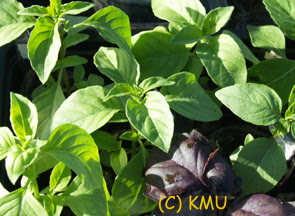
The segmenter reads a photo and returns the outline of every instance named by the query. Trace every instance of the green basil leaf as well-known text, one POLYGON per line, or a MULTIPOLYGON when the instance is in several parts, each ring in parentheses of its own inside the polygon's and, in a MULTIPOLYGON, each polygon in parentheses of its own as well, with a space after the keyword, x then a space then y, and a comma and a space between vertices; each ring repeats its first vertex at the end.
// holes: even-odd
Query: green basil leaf
POLYGON ((91 135, 93 138, 98 148, 98 149, 103 150, 112 151, 116 151, 121 149, 121 147, 119 143, 112 135, 106 132, 97 130, 98 131, 93 132, 91 135))
POLYGON ((127 154, 123 147, 119 151, 115 151, 111 154, 110 161, 111 165, 113 169, 116 174, 116 175, 120 175, 119 174, 124 167, 125 167, 128 162, 127 154))
POLYGON ((265 138, 260 138, 252 141, 243 147, 239 153, 236 161, 233 166, 233 169, 236 175, 240 176, 243 180, 242 184, 242 188, 245 195, 255 193, 264 193, 270 190, 278 183, 281 178, 285 173, 287 169, 286 163, 285 156, 282 150, 278 144, 274 140, 270 140, 265 138))
POLYGON ((244 58, 250 61, 254 64, 256 64, 260 62, 259 59, 256 58, 250 49, 246 46, 242 40, 233 33, 229 31, 225 30, 227 31, 223 31, 223 34, 230 35, 228 36, 232 37, 237 44, 241 50, 242 54, 243 54, 244 58))
POLYGON ((221 34, 211 39, 208 44, 202 43, 197 46, 197 55, 201 60, 207 71, 212 80, 220 87, 224 87, 239 83, 245 83, 247 78, 247 72, 245 60, 238 45, 230 36, 225 34, 221 34))
POLYGON ((265 125, 267 126, 273 124, 278 120, 279 120, 282 108, 282 102, 280 98, 274 90, 264 85, 251 83, 244 84, 239 84, 221 89, 216 92, 216 97, 235 114, 244 120, 253 124, 258 125, 265 125))
POLYGON ((61 6, 62 2, 61 4, 62 0, 50 0, 50 6, 56 8, 54 9, 59 10, 61 6))
POLYGON ((237 161, 239 153, 240 153, 243 147, 244 146, 240 146, 238 147, 231 153, 230 157, 229 157, 232 164, 233 166, 236 161, 237 161))
POLYGON ((47 124, 50 124, 52 118, 57 110, 61 105, 65 99, 64 95, 60 86, 58 83, 57 83, 52 86, 46 91, 42 94, 36 98, 35 98, 33 102, 35 105, 37 109, 38 113, 38 127, 36 137, 41 138, 41 136, 45 129, 47 124))
POLYGON ((49 16, 51 15, 50 13, 50 9, 47 7, 45 7, 37 5, 33 5, 33 6, 26 8, 25 8, 21 10, 16 14, 20 15, 35 16, 41 17, 45 16, 49 16))
POLYGON ((285 35, 294 40, 295 40, 295 16, 293 12, 293 11, 295 7, 295 2, 292 0, 287 0, 283 1, 279 0, 262 0, 265 5, 272 18, 284 33, 285 35))
POLYGON ((74 70, 74 79, 75 83, 79 83, 77 82, 82 81, 85 75, 85 71, 83 66, 81 65, 79 65, 75 67, 74 70))
POLYGON ((246 145, 250 142, 254 140, 254 137, 249 133, 250 134, 246 134, 248 135, 246 136, 244 141, 244 145, 246 145))
POLYGON ((90 74, 88 77, 87 81, 90 87, 91 86, 96 86, 94 85, 104 86, 104 79, 102 77, 95 74, 90 74))
POLYGON ((268 25, 264 26, 247 26, 249 33, 252 45, 255 47, 262 48, 270 50, 272 50, 276 53, 282 57, 286 57, 285 52, 285 37, 283 33, 278 27, 271 25, 268 25))
POLYGON ((100 10, 93 15, 82 23, 77 25, 76 27, 85 26, 94 27, 105 40, 111 43, 116 44, 121 48, 130 51, 131 43, 131 33, 129 17, 120 9, 113 6, 109 6, 100 10))
POLYGON ((165 99, 163 95, 156 91, 152 91, 147 93, 144 100, 140 102, 130 99, 127 101, 126 110, 126 114, 129 120, 133 127, 137 130, 149 141, 164 151, 168 153, 170 147, 171 141, 173 134, 173 130, 174 126, 173 117, 169 108, 169 106, 165 99))
POLYGON ((125 140, 132 141, 136 141, 141 138, 140 137, 135 131, 126 131, 128 132, 123 132, 125 133, 121 134, 119 138, 125 140))
POLYGON ((293 103, 290 105, 285 113, 285 119, 290 120, 288 119, 292 120, 295 120, 295 100, 294 103, 293 103))
POLYGON ((0 199, 0 211, 3 216, 18 215, 23 215, 38 216, 42 215, 46 216, 48 215, 44 208, 43 207, 34 197, 30 192, 25 190, 25 188, 21 188, 17 190, 16 190, 5 196, 0 199))
POLYGON ((112 189, 112 197, 115 202, 130 213, 130 215, 138 215, 142 213, 148 212, 154 208, 156 204, 151 200, 144 196, 145 184, 144 178, 143 178, 142 174, 147 162, 148 157, 148 153, 145 149, 141 149, 122 170, 115 180, 112 189))
POLYGON ((11 193, 9 192, 5 189, 1 183, 0 184, 0 198, 1 198, 9 194, 11 193))
POLYGON ((95 6, 96 5, 88 2, 76 1, 74 1, 69 3, 61 5, 60 9, 61 15, 61 16, 66 14, 75 15, 79 14, 86 11, 95 6))
POLYGON ((54 193, 57 192, 63 191, 71 180, 71 171, 64 163, 60 162, 54 167, 54 168, 51 173, 50 178, 50 187, 53 191, 54 193))
POLYGON ((290 92, 288 100, 288 104, 289 106, 295 102, 295 85, 293 85, 293 87, 291 91, 290 92))
POLYGON ((139 87, 143 89, 143 92, 144 94, 153 89, 164 86, 170 86, 176 83, 174 81, 170 81, 161 77, 151 77, 142 81, 139 87))
POLYGON ((27 169, 25 168, 29 166, 34 162, 38 155, 38 150, 36 147, 32 147, 25 150, 22 149, 21 146, 17 145, 13 145, 9 151, 6 158, 5 163, 8 177, 14 185, 22 173, 27 169))
POLYGON ((190 56, 185 66, 182 71, 184 71, 194 74, 197 80, 199 79, 201 74, 202 74, 203 70, 203 65, 199 58, 196 57, 196 55, 190 55, 190 56))
POLYGON ((173 1, 169 0, 153 0, 152 2, 152 6, 153 12, 158 18, 163 19, 176 24, 182 27, 184 27, 190 24, 195 24, 200 28, 202 27, 203 21, 206 14, 206 11, 204 7, 199 0, 192 1, 190 0, 177 0, 173 1))
POLYGON ((248 70, 248 77, 251 82, 256 82, 267 85, 275 90, 281 98, 285 105, 288 101, 289 94, 294 84, 295 76, 295 62, 287 59, 271 59, 269 60, 263 61, 255 65, 248 70))
POLYGON ((138 34, 132 37, 132 41, 133 45, 132 50, 136 59, 140 65, 141 76, 141 80, 151 77, 155 76, 159 76, 167 78, 173 74, 181 71, 186 64, 187 61, 190 54, 184 45, 172 45, 171 42, 173 35, 164 29, 160 28, 157 28, 151 31, 145 31, 138 34))
POLYGON ((18 15, 17 12, 23 9, 23 8, 22 4, 17 1, 13 0, 8 0, 4 1, 0 1, 0 12, 1 16, 0 27, 0 46, 2 46, 14 40, 23 34, 23 32, 29 28, 30 28, 35 25, 36 19, 34 18, 35 17, 18 15))
POLYGON ((221 118, 222 114, 221 110, 219 108, 205 92, 202 88, 198 83, 196 79, 194 74, 189 73, 185 72, 182 72, 171 76, 167 79, 176 83, 172 86, 163 87, 160 92, 163 94, 170 107, 178 113, 188 118, 193 120, 204 121, 213 121, 217 120, 221 118))
POLYGON ((54 68, 58 59, 59 52, 61 45, 61 41, 58 29, 58 24, 54 22, 51 18, 47 17, 42 17, 38 19, 35 27, 31 33, 30 38, 28 42, 28 55, 32 66, 36 72, 40 80, 43 84, 47 81, 50 74, 54 68))
POLYGON ((201 29, 196 25, 188 25, 180 30, 180 31, 176 33, 172 40, 172 44, 189 44, 200 41, 202 39, 207 36, 204 36, 201 29))
POLYGON ((14 93, 11 92, 11 120, 12 126, 15 133, 18 137, 22 144, 24 144, 28 142, 35 137, 37 129, 38 121, 38 117, 37 110, 34 104, 31 102, 26 98, 21 95, 14 93))
POLYGON ((286 120, 282 118, 281 118, 276 122, 275 127, 276 129, 284 135, 288 133, 289 133, 290 129, 290 123, 286 120))
POLYGON ((63 204, 61 200, 60 202, 60 196, 57 196, 45 195, 43 201, 43 205, 45 209, 48 214, 53 216, 57 216, 61 215, 61 213, 63 209, 63 204))
POLYGON ((85 64, 89 61, 87 59, 76 55, 72 55, 74 56, 69 56, 63 59, 62 61, 62 65, 65 67, 72 67, 84 64, 85 64))
POLYGON ((118 83, 120 84, 117 84, 110 90, 105 99, 105 101, 106 101, 114 97, 120 97, 122 96, 135 94, 135 90, 134 89, 131 85, 123 83, 118 83))
POLYGON ((13 135, 9 128, 5 127, 0 127, 0 161, 6 157, 8 153, 11 146, 15 145, 15 140, 13 135))
POLYGON ((207 14, 204 20, 203 27, 202 25, 202 30, 204 35, 211 35, 218 32, 228 21, 234 9, 233 5, 228 7, 219 7, 212 10, 207 14))
POLYGON ((77 34, 72 34, 67 36, 64 40, 63 42, 64 48, 68 48, 76 45, 82 42, 87 40, 89 37, 90 36, 86 34, 76 33, 77 34))
POLYGON ((58 127, 52 133, 43 149, 42 154, 48 154, 52 156, 70 168, 80 177, 87 187, 92 187, 97 186, 99 180, 97 175, 101 168, 99 162, 98 148, 90 135, 84 130, 74 125, 66 124, 58 127), (94 164, 96 166, 92 168, 88 163, 94 164), (95 171, 93 170, 94 168, 99 170, 95 171))
POLYGON ((94 62, 96 66, 100 71, 102 73, 108 77, 112 80, 117 83, 137 84, 140 74, 139 70, 139 66, 136 60, 126 51, 122 49, 101 47, 94 57, 94 62))
MULTIPOLYGON (((75 92, 63 102, 59 109, 55 112, 51 125, 48 126, 52 132, 57 126, 67 123, 73 124, 78 126, 90 133, 98 129, 104 125, 112 118, 114 114, 118 112, 121 108, 117 101, 111 99, 104 103, 106 91, 103 87, 99 86, 92 86, 87 88, 82 89, 75 92)), ((43 134, 44 137, 48 136, 48 134, 43 134)))
POLYGON ((108 208, 110 215, 111 216, 130 216, 129 212, 124 209, 117 204, 111 197, 108 201, 108 208))

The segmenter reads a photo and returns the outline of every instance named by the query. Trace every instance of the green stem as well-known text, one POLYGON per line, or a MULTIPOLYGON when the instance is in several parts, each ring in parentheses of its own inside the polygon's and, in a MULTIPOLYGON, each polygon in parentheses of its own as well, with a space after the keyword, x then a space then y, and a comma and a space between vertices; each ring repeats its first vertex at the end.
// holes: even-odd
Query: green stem
POLYGON ((38 185, 36 178, 35 177, 32 181, 32 184, 35 197, 37 200, 40 200, 40 195, 38 185))

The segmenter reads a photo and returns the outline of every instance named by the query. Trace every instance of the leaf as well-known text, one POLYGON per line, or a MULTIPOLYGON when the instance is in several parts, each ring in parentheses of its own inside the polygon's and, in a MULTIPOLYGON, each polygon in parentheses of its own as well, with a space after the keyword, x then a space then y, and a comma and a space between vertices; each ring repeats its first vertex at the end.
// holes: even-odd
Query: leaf
POLYGON ((289 106, 285 113, 285 118, 286 120, 290 120, 295 119, 295 102, 289 106))
POLYGON ((105 40, 111 43, 116 44, 121 48, 129 51, 131 46, 131 32, 129 18, 122 10, 113 6, 109 6, 98 11, 93 15, 82 23, 77 25, 76 27, 85 26, 94 27, 105 40))
POLYGON ((65 4, 61 5, 60 9, 61 15, 62 16, 66 14, 75 15, 79 14, 86 11, 95 6, 96 5, 88 2, 76 1, 75 1, 65 4))
POLYGON ((245 83, 247 78, 247 72, 246 67, 245 60, 238 45, 236 43, 231 37, 225 34, 220 35, 216 36, 209 41, 208 44, 202 43, 197 46, 197 55, 201 60, 207 71, 212 80, 220 87, 224 87, 239 83, 245 83))
POLYGON ((11 193, 9 192, 5 189, 1 183, 0 184, 0 198, 1 198, 9 194, 11 193))
POLYGON ((11 146, 15 145, 15 140, 13 135, 9 128, 5 127, 0 127, 0 161, 6 157, 11 147, 11 146))
POLYGON ((219 108, 205 92, 199 84, 198 84, 194 74, 185 72, 181 72, 172 76, 167 79, 170 81, 175 81, 175 85, 164 87, 161 89, 161 93, 163 94, 170 107, 178 113, 188 118, 193 120, 204 121, 212 121, 217 120, 221 118, 222 114, 221 110, 219 108))
POLYGON ((122 49, 114 48, 101 47, 94 57, 94 62, 96 66, 100 71, 102 73, 108 77, 112 80, 117 83, 137 84, 140 74, 139 70, 139 66, 136 60, 126 51, 122 49))
POLYGON ((28 142, 35 137, 37 129, 38 121, 38 117, 37 110, 34 104, 32 103, 26 98, 21 95, 14 93, 11 92, 11 107, 10 111, 11 115, 10 118, 12 125, 14 131, 20 140, 22 144, 24 144, 28 142))
POLYGON ((70 47, 74 46, 82 42, 87 40, 89 37, 89 35, 85 34, 78 33, 69 35, 64 39, 63 44, 65 49, 69 48, 70 47))
POLYGON ((254 137, 249 133, 250 134, 246 134, 248 135, 246 136, 244 141, 244 145, 246 145, 250 142, 254 140, 254 137))
POLYGON ((98 148, 98 149, 103 150, 112 151, 116 151, 121 149, 121 147, 119 143, 112 135, 108 133, 103 131, 98 130, 94 132, 91 135, 93 138, 98 148))
POLYGON ((83 80, 83 79, 85 75, 85 71, 83 66, 81 65, 79 65, 75 67, 74 70, 74 79, 75 83, 76 83, 83 80))
POLYGON ((142 81, 139 87, 143 89, 143 94, 144 94, 153 89, 164 86, 170 86, 176 83, 174 81, 170 81, 161 77, 151 77, 142 81))
POLYGON ((115 151, 111 154, 110 161, 111 165, 113 169, 116 174, 116 175, 120 175, 119 174, 126 165, 128 162, 127 154, 123 147, 119 151, 115 151))
POLYGON ((245 145, 239 154, 237 160, 233 166, 233 169, 236 175, 240 176, 243 180, 242 184, 242 188, 244 192, 244 195, 252 193, 256 193, 260 192, 264 193, 270 190, 278 183, 281 178, 285 173, 287 169, 286 163, 285 156, 282 150, 279 146, 275 141, 264 138, 258 138, 245 145))
POLYGON ((122 170, 115 180, 112 189, 112 197, 115 202, 120 206, 126 210, 129 211, 130 215, 138 215, 147 212, 151 210, 155 207, 155 203, 151 200, 150 200, 143 194, 145 187, 144 179, 142 175, 144 168, 146 165, 148 157, 148 153, 145 149, 141 149, 122 170))
POLYGON ((123 132, 125 133, 121 134, 119 138, 125 140, 132 141, 136 141, 140 139, 140 136, 134 131, 126 131, 128 132, 123 132))
POLYGON ((110 90, 105 99, 105 101, 106 101, 114 97, 120 97, 122 96, 135 94, 135 90, 134 89, 131 85, 123 83, 118 83, 120 84, 117 84, 110 90))
POLYGON ((255 65, 248 70, 248 77, 251 82, 256 82, 267 85, 276 91, 282 100, 283 104, 287 104, 289 95, 295 80, 295 62, 287 59, 271 59, 269 60, 263 61, 255 65))
POLYGON ((203 21, 206 14, 205 8, 204 7, 199 0, 192 1, 190 0, 173 0, 175 1, 167 0, 153 0, 152 3, 152 7, 154 15, 161 19, 167 20, 169 22, 174 23, 182 27, 184 27, 190 24, 195 24, 200 28, 202 27, 203 21))
POLYGON ((26 169, 29 166, 35 161, 38 155, 38 150, 36 147, 32 147, 25 150, 23 150, 18 144, 12 146, 7 155, 6 161, 5 162, 7 174, 10 180, 14 185, 18 179, 23 173, 26 169))
POLYGON ((229 31, 225 30, 224 32, 223 30, 223 34, 230 35, 228 36, 232 37, 239 47, 245 59, 249 60, 250 61, 254 64, 256 64, 260 62, 254 55, 250 49, 246 46, 242 40, 233 33, 229 31))
POLYGON ((66 191, 62 196, 64 199, 66 205, 68 205, 75 215, 79 216, 92 215, 107 215, 107 204, 106 195, 102 186, 103 184, 101 181, 101 187, 99 188, 88 188, 83 184, 79 178, 75 178, 66 191))
POLYGON ((245 121, 249 122, 256 125, 270 125, 275 123, 280 117, 281 112, 282 108, 282 103, 280 98, 275 91, 265 85, 250 83, 240 84, 224 88, 216 92, 216 97, 235 114, 245 121))
POLYGON ((292 123, 291 126, 291 133, 294 139, 295 139, 295 123, 292 123))
POLYGON ((23 34, 23 32, 29 28, 30 28, 35 25, 36 20, 34 17, 28 16, 22 16, 17 14, 18 11, 23 9, 23 8, 22 4, 17 1, 13 0, 8 0, 6 1, 1 1, 0 4, 1 21, 0 22, 0 47, 14 40, 23 34))
POLYGON ((99 86, 94 86, 82 89, 75 92, 63 102, 59 109, 55 112, 50 128, 52 132, 57 126, 68 123, 76 125, 90 133, 98 129, 104 125, 112 118, 114 114, 118 112, 121 108, 117 101, 113 100, 109 100, 106 102, 104 102, 106 91, 103 87, 99 86))
POLYGON ((187 63, 183 69, 182 71, 184 71, 194 74, 197 80, 199 79, 203 71, 203 65, 199 58, 196 57, 196 55, 190 55, 189 59, 188 59, 187 63))
POLYGON ((196 25, 189 25, 183 28, 177 33, 175 35, 172 40, 172 44, 189 44, 200 41, 202 39, 205 37, 203 34, 201 29, 196 25))
POLYGON ((108 201, 108 208, 110 215, 111 216, 130 216, 130 214, 126 210, 121 207, 111 198, 108 201))
POLYGON ((146 93, 146 97, 143 101, 139 102, 132 99, 128 99, 126 107, 126 113, 127 117, 134 128, 138 131, 149 141, 161 149, 166 152, 169 151, 171 141, 173 134, 173 130, 174 126, 173 117, 169 108, 169 106, 165 99, 163 95, 155 91, 146 93))
POLYGON ((218 32, 228 21, 234 9, 233 5, 228 7, 219 7, 212 10, 207 14, 204 20, 203 27, 202 25, 202 30, 204 35, 211 35, 218 32))
POLYGON ((287 36, 293 40, 295 40, 295 23, 294 25, 295 17, 293 11, 295 7, 295 2, 291 0, 279 1, 281 0, 263 0, 263 2, 266 7, 272 18, 284 33, 287 36))
POLYGON ((36 98, 35 98, 33 102, 35 105, 37 109, 38 113, 38 127, 36 137, 41 138, 41 136, 45 129, 47 124, 50 123, 54 115, 57 110, 61 105, 65 99, 64 95, 60 86, 58 83, 57 83, 52 86, 46 91, 42 94, 36 98))
POLYGON ((23 215, 38 216, 42 215, 46 216, 48 215, 44 208, 42 206, 33 196, 30 192, 25 190, 24 188, 19 188, 21 189, 16 190, 5 196, 0 199, 0 209, 1 215, 5 216, 16 215, 23 215))
POLYGON ((31 33, 30 38, 28 42, 28 55, 31 62, 32 67, 36 72, 41 82, 44 84, 47 80, 50 74, 54 68, 58 59, 58 56, 61 45, 61 41, 58 29, 58 24, 54 22, 51 18, 47 17, 42 17, 38 19, 35 27, 31 33))
POLYGON ((170 43, 174 35, 161 28, 157 28, 151 31, 145 31, 138 34, 132 37, 132 41, 133 45, 132 50, 136 59, 140 65, 141 76, 141 80, 155 76, 158 76, 166 78, 170 76, 175 73, 180 72, 186 64, 189 56, 189 52, 184 45, 174 45, 170 43))
POLYGON ((62 2, 61 4, 62 0, 50 0, 50 6, 56 8, 54 9, 59 10, 61 6, 62 2))
POLYGON ((285 134, 289 133, 290 129, 290 125, 289 121, 285 120, 284 118, 280 118, 275 124, 275 127, 277 130, 285 135, 285 134))
POLYGON ((57 192, 63 191, 71 180, 71 170, 63 163, 59 162, 54 168, 50 176, 50 189, 52 189, 54 193, 57 192))
POLYGON ((248 29, 252 45, 255 47, 262 48, 270 50, 272 50, 276 53, 282 57, 286 57, 285 52, 285 37, 282 31, 277 27, 272 25, 260 26, 250 26, 250 25, 246 27, 248 29))
POLYGON ((295 102, 295 85, 294 85, 289 95, 288 102, 288 104, 289 106, 295 102))
POLYGON ((239 153, 240 153, 243 147, 244 146, 240 146, 238 147, 232 152, 230 156, 230 160, 232 164, 233 166, 236 161, 237 161, 239 153))
POLYGON ((72 67, 84 64, 85 64, 89 61, 87 59, 76 55, 72 55, 74 56, 68 56, 62 60, 62 65, 65 67, 72 67))
POLYGON ((33 5, 33 6, 26 8, 22 9, 16 13, 19 15, 35 16, 42 17, 46 16, 50 16, 51 15, 50 12, 49 8, 37 5, 33 5))
POLYGON ((64 164, 71 169, 80 177, 84 183, 85 180, 85 186, 90 188, 99 185, 99 177, 101 170, 99 163, 99 158, 98 151, 97 147, 92 138, 86 131, 74 125, 64 124, 64 125, 57 127, 52 133, 42 151, 42 154, 48 154, 52 156, 64 164), (92 163, 93 167, 90 166, 92 163), (93 170, 95 167, 96 171, 93 170))

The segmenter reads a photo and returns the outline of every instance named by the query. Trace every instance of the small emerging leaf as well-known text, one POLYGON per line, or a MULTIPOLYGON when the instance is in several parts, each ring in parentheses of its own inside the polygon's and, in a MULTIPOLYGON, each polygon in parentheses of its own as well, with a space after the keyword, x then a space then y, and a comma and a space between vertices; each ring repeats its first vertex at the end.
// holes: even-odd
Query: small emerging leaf
POLYGON ((67 186, 71 179, 71 170, 63 163, 61 162, 57 164, 52 171, 50 178, 50 187, 53 191, 54 192, 59 192, 63 190, 67 186))
POLYGON ((126 165, 128 161, 127 155, 125 150, 123 149, 125 148, 121 148, 119 151, 115 151, 111 154, 110 161, 111 165, 113 169, 117 176, 118 175, 121 171, 126 165))
POLYGON ((96 5, 88 2, 76 1, 74 1, 69 3, 61 5, 60 9, 61 15, 62 16, 66 14, 72 15, 76 15, 86 11, 95 6, 96 5))
POLYGON ((144 94, 153 89, 164 86, 170 86, 176 83, 174 81, 170 81, 161 77, 151 77, 142 81, 139 87, 143 89, 143 94, 144 94))
POLYGON ((5 127, 0 127, 0 161, 6 157, 11 147, 11 146, 15 145, 15 140, 13 135, 9 128, 5 127))

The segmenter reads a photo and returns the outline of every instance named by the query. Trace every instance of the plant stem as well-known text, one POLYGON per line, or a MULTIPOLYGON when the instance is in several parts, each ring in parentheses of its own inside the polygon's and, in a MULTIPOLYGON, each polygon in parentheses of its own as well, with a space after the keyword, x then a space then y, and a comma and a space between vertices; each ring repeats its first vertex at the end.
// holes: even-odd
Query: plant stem
POLYGON ((32 181, 32 184, 35 197, 37 200, 40 200, 40 195, 38 185, 36 178, 35 177, 32 181))

